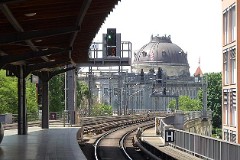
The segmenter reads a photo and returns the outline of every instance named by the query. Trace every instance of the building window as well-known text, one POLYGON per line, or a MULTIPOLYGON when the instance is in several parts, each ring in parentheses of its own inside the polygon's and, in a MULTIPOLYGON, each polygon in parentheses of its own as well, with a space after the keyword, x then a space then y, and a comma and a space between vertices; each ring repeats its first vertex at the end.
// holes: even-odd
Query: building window
POLYGON ((232 42, 236 40, 236 13, 235 4, 232 5, 223 12, 223 45, 226 45, 230 42, 232 42))
POLYGON ((143 51, 142 52, 143 57, 146 57, 147 56, 147 52, 143 51))
POLYGON ((228 51, 226 50, 223 54, 223 61, 225 76, 225 84, 226 84, 230 83, 228 82, 229 78, 229 70, 228 72, 229 68, 228 70, 229 66, 228 67, 229 63, 228 56, 228 51))
POLYGON ((227 126, 229 124, 228 119, 228 113, 229 115, 228 110, 228 90, 224 90, 223 97, 223 106, 225 111, 224 114, 224 122, 227 126))
POLYGON ((224 140, 229 141, 229 134, 228 129, 224 129, 224 140))
POLYGON ((231 65, 231 80, 232 84, 235 84, 236 82, 236 77, 237 79, 236 72, 237 74, 236 67, 236 52, 235 48, 234 48, 230 50, 230 59, 231 63, 230 61, 231 65))
POLYGON ((224 41, 224 45, 228 44, 228 11, 224 11, 226 12, 223 14, 223 31, 224 35, 223 39, 224 41))
POLYGON ((230 131, 230 142, 236 143, 236 132, 234 131, 230 131))
POLYGON ((236 89, 232 89, 232 91, 230 93, 230 106, 231 112, 230 110, 231 114, 231 126, 237 127, 236 126, 236 119, 237 115, 235 114, 237 114, 236 109, 236 89))
POLYGON ((114 88, 114 95, 118 95, 119 88, 118 90, 118 88, 114 88))
POLYGON ((104 95, 108 95, 108 88, 104 88, 104 95))
POLYGON ((230 22, 228 23, 230 23, 231 37, 231 41, 235 41, 236 39, 236 15, 235 6, 232 6, 230 9, 230 22))

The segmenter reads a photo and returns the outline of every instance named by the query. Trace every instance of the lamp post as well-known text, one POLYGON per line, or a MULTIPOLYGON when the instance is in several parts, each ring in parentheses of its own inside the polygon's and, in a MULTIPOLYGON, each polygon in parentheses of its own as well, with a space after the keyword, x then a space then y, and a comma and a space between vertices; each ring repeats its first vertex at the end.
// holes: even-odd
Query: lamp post
POLYGON ((110 76, 109 81, 109 103, 111 107, 112 105, 112 98, 111 100, 112 96, 112 89, 111 80, 112 78, 110 76))

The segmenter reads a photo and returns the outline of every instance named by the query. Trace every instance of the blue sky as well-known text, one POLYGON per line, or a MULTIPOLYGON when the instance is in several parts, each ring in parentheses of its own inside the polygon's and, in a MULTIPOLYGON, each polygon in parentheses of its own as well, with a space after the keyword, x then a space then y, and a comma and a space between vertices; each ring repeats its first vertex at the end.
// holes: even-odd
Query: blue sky
POLYGON ((159 34, 160 36, 165 35, 171 35, 172 42, 176 44, 183 49, 183 51, 188 53, 188 60, 190 67, 190 73, 193 74, 198 66, 199 56, 201 61, 201 67, 204 73, 209 72, 220 72, 222 68, 222 19, 221 0, 121 0, 121 1, 110 14, 102 26, 95 38, 94 41, 101 41, 102 37, 102 33, 106 33, 107 28, 117 28, 117 33, 121 33, 123 41, 131 41, 133 45, 133 51, 139 50, 142 46, 150 41, 150 36, 159 34))

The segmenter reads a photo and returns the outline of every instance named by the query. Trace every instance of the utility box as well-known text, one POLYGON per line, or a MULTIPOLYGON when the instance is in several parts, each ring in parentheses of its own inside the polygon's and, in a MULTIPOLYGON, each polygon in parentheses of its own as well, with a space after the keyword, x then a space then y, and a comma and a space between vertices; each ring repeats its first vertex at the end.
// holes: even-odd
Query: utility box
POLYGON ((0 122, 4 124, 11 124, 12 122, 12 114, 10 113, 6 113, 8 114, 0 114, 0 122))

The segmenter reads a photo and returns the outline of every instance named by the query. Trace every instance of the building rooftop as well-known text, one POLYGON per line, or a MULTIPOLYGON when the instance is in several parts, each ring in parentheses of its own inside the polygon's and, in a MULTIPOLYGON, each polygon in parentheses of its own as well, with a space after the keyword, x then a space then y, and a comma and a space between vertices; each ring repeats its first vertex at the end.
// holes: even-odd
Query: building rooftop
POLYGON ((161 36, 151 36, 151 38, 150 42, 146 44, 135 54, 135 58, 133 63, 138 63, 155 61, 159 63, 168 63, 185 65, 189 66, 188 65, 187 54, 177 45, 173 43, 172 43, 170 35, 168 36, 164 35, 166 36, 159 37, 161 36))

